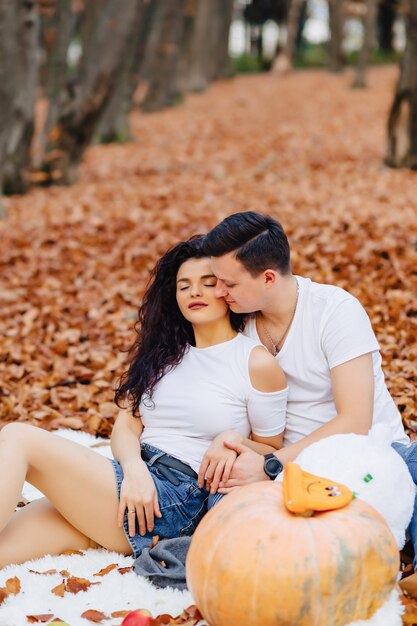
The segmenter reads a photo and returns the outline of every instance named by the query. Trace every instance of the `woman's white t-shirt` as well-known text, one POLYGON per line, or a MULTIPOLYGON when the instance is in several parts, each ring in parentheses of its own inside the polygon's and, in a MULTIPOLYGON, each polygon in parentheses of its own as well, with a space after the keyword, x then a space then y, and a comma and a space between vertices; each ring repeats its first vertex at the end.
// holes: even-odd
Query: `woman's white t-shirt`
POLYGON ((248 365, 250 352, 261 343, 239 334, 231 340, 205 348, 197 348, 190 346, 179 364, 165 374, 156 386, 151 401, 145 398, 140 404, 139 410, 144 429, 140 439, 187 463, 198 472, 203 457, 212 440, 223 431, 231 428, 246 437, 251 433, 263 437, 271 437, 284 432, 288 389, 270 393, 258 392, 251 384, 248 365))
MULTIPOLYGON (((367 353, 372 353, 374 377, 374 406, 373 423, 383 423, 391 429, 392 441, 408 443, 399 412, 386 386, 381 366, 381 357, 378 344, 369 319, 364 309, 357 299, 342 289, 334 286, 315 283, 309 279, 297 276, 299 295, 295 315, 284 344, 276 358, 285 373, 289 389, 286 426, 284 437, 284 445, 295 443, 335 417, 337 413, 333 398, 330 371, 334 367, 367 353)), ((256 328, 256 320, 254 316, 248 321, 244 333, 256 341, 260 341, 256 328)))

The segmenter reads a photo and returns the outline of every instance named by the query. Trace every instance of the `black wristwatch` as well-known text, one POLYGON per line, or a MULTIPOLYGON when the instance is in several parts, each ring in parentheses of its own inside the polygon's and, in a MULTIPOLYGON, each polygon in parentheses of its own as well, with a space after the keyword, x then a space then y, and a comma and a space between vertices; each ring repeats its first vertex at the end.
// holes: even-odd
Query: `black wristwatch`
POLYGON ((264 455, 264 463, 263 467, 264 471, 271 480, 274 480, 284 469, 283 465, 274 454, 271 453, 264 455))

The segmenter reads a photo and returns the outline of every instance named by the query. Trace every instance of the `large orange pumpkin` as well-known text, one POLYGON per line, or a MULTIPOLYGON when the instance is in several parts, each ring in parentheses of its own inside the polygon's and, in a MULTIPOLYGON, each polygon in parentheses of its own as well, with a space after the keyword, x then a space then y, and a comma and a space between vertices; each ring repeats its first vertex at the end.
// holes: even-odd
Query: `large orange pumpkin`
POLYGON ((235 491, 223 499, 205 516, 194 534, 187 560, 187 583, 201 613, 211 626, 344 626, 355 620, 367 620, 385 602, 395 585, 399 566, 398 548, 392 534, 382 517, 369 504, 357 499, 344 508, 307 517, 294 516, 284 507, 282 485, 274 482, 254 483, 235 491))

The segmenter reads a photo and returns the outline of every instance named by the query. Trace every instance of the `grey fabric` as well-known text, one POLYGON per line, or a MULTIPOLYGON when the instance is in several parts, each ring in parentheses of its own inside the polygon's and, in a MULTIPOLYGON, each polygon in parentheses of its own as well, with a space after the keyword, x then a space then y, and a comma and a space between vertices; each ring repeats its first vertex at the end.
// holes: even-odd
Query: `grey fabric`
POLYGON ((182 537, 162 540, 158 542, 156 546, 143 549, 142 553, 136 559, 134 563, 134 569, 135 573, 146 577, 156 586, 161 588, 170 587, 182 590, 187 589, 185 574, 185 561, 191 541, 191 536, 182 537))

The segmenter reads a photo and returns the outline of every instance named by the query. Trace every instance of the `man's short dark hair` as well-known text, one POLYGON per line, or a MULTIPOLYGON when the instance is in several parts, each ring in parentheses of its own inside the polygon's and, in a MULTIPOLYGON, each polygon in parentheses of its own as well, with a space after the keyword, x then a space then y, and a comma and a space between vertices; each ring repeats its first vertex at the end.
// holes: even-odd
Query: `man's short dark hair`
POLYGON ((266 269, 270 268, 278 270, 281 274, 285 275, 291 272, 290 251, 288 240, 281 224, 271 217, 257 212, 249 211, 234 214, 229 216, 211 230, 206 236, 203 243, 204 253, 208 256, 219 257, 232 252, 236 252, 236 257, 253 276, 257 276, 266 269))

